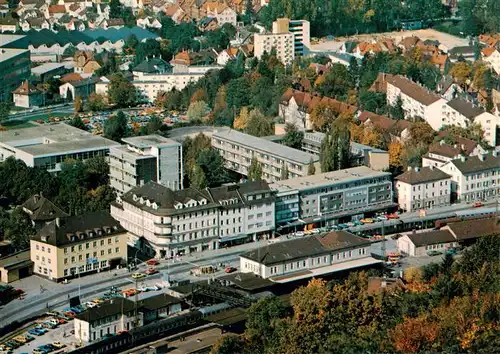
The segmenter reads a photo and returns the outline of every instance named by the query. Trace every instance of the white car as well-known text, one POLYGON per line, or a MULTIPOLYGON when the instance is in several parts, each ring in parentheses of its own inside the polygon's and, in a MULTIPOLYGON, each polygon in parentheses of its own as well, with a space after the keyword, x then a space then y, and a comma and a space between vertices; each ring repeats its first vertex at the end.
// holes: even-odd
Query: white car
POLYGON ((97 305, 96 303, 89 301, 90 302, 86 302, 85 305, 86 307, 91 308, 96 307, 97 305))
POLYGON ((320 232, 320 230, 318 229, 313 229, 311 230, 312 234, 319 234, 320 232))
POLYGON ((295 234, 295 236, 299 236, 300 237, 304 236, 304 232, 302 231, 297 231, 295 234))

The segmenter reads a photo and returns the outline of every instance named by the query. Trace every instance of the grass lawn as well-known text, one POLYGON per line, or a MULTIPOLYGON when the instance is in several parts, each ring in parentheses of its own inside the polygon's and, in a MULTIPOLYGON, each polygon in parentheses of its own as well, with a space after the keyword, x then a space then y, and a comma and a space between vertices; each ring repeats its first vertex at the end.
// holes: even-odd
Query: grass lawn
POLYGON ((26 120, 30 121, 34 121, 39 120, 48 121, 49 117, 64 117, 72 115, 71 113, 57 112, 56 112, 48 114, 49 113, 43 113, 36 115, 27 117, 26 120))
POLYGON ((30 122, 22 121, 16 121, 12 122, 4 123, 2 126, 6 128, 7 128, 7 130, 21 129, 24 128, 35 127, 36 125, 30 122))

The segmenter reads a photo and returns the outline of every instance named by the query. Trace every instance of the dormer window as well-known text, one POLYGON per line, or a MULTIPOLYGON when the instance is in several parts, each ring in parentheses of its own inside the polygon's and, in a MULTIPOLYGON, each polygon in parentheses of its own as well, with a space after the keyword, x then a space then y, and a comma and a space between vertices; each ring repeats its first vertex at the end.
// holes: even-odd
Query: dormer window
POLYGON ((148 200, 146 200, 146 206, 150 207, 151 206, 151 202, 148 200))
POLYGON ((97 231, 97 235, 100 236, 104 235, 103 234, 103 229, 102 231, 101 229, 97 231))
POLYGON ((141 204, 144 204, 145 201, 143 197, 141 197, 139 201, 141 204))
POLYGON ((136 201, 140 198, 135 194, 133 196, 133 200, 136 201))
POLYGON ((85 239, 87 235, 84 233, 80 233, 80 238, 81 240, 85 239))
POLYGON ((109 233, 107 234, 111 233, 112 229, 108 227, 106 229, 106 233, 109 233))
POLYGON ((181 209, 183 208, 183 204, 178 202, 177 201, 175 205, 174 203, 174 208, 177 209, 181 209))
POLYGON ((154 202, 152 205, 152 208, 156 210, 158 209, 158 207, 157 203, 154 202))
POLYGON ((207 200, 203 198, 199 201, 200 206, 201 205, 206 205, 207 204, 207 200))
POLYGON ((70 240, 73 242, 77 241, 78 239, 76 235, 72 234, 71 236, 70 234, 70 240))
POLYGON ((89 233, 89 237, 94 237, 95 236, 95 232, 91 231, 89 233))

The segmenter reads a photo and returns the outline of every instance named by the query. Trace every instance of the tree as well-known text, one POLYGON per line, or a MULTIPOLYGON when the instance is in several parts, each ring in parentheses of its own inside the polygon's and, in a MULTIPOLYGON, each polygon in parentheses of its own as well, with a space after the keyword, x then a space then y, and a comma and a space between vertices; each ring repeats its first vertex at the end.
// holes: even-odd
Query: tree
POLYGON ((87 128, 81 117, 77 115, 75 115, 69 123, 72 126, 82 130, 87 130, 87 128))
POLYGON ((206 180, 206 184, 210 187, 216 187, 227 181, 227 172, 224 166, 224 161, 218 151, 210 147, 200 151, 196 159, 196 164, 203 170, 206 180))
POLYGON ((83 112, 83 101, 81 96, 76 96, 75 99, 74 104, 74 108, 75 112, 83 112))
POLYGON ((403 102, 401 96, 398 96, 396 101, 394 105, 390 107, 390 114, 393 119, 399 120, 403 120, 405 117, 405 113, 403 107, 403 102))
POLYGON ((249 112, 247 107, 246 106, 241 108, 240 113, 236 119, 234 120, 233 125, 234 129, 243 130, 247 127, 249 119, 249 112))
POLYGON ((151 116, 145 127, 146 134, 153 134, 158 132, 162 129, 164 125, 162 120, 158 117, 158 116, 155 115, 151 116))
POLYGON ((89 109, 90 110, 96 112, 101 111, 104 109, 105 105, 104 100, 105 102, 105 98, 103 95, 95 93, 91 93, 88 98, 87 105, 89 109))
POLYGON ((430 145, 433 141, 436 134, 430 125, 426 122, 418 122, 413 124, 409 126, 410 142, 411 145, 418 145, 420 142, 426 145, 430 145))
POLYGON ((398 141, 394 141, 389 144, 388 148, 389 160, 389 164, 392 169, 397 171, 401 171, 403 168, 403 164, 404 148, 403 144, 398 141))
POLYGON ((259 137, 273 135, 274 133, 274 125, 270 118, 264 116, 259 110, 255 109, 249 113, 249 118, 247 126, 245 130, 246 133, 255 136, 259 137))
POLYGON ((206 90, 202 88, 198 88, 192 95, 190 99, 191 104, 192 103, 194 102, 201 101, 208 102, 209 100, 208 94, 207 94, 206 90))
POLYGON ((464 87, 471 78, 472 72, 472 67, 470 63, 465 61, 463 62, 459 62, 455 63, 453 67, 450 69, 449 74, 454 78, 457 83, 464 87))
POLYGON ((203 119, 202 118, 206 116, 209 111, 209 108, 207 104, 203 101, 196 101, 192 103, 189 106, 187 113, 187 116, 191 122, 199 122, 203 119))
POLYGON ((278 296, 273 296, 261 299, 250 307, 247 312, 248 316, 246 323, 246 334, 249 338, 252 344, 257 344, 258 348, 262 350, 266 346, 271 342, 276 330, 277 322, 288 315, 289 311, 285 303, 278 296))
POLYGON ((253 158, 252 158, 250 166, 249 166, 247 178, 250 181, 257 181, 262 179, 262 173, 263 173, 261 164, 259 163, 255 157, 253 158))
POLYGON ((220 336, 214 344, 209 354, 235 354, 244 353, 246 345, 244 339, 240 336, 232 334, 225 334, 227 335, 220 336))
POLYGON ((104 126, 104 136, 109 139, 120 142, 122 138, 126 136, 128 132, 127 118, 122 111, 118 111, 116 115, 110 117, 105 121, 104 126))
POLYGON ((303 132, 298 130, 296 126, 294 124, 286 123, 285 128, 285 135, 282 140, 282 144, 297 149, 301 149, 302 147, 302 142, 304 137, 304 133, 303 132))
POLYGON ((29 215, 25 213, 21 207, 16 207, 12 213, 5 233, 5 237, 12 242, 12 246, 17 250, 24 250, 30 247, 30 238, 36 233, 29 215))
POLYGON ((201 190, 207 187, 207 182, 204 171, 203 170, 200 166, 196 165, 194 165, 194 166, 189 179, 190 181, 190 186, 199 190, 201 190))
POLYGON ((310 116, 310 120, 313 128, 315 130, 324 132, 328 130, 329 125, 336 119, 336 115, 333 107, 326 103, 321 102, 314 108, 310 116))
POLYGON ((312 159, 311 159, 309 164, 308 167, 308 175, 310 176, 315 174, 316 170, 315 164, 314 163, 312 159))
POLYGON ((119 18, 121 17, 122 5, 121 5, 119 0, 111 0, 110 3, 110 15, 109 13, 110 18, 119 18))
POLYGON ((289 173, 288 169, 287 164, 283 164, 281 168, 281 172, 280 179, 283 180, 287 180, 289 177, 289 173))
POLYGON ((115 74, 111 76, 110 81, 108 93, 108 97, 110 101, 120 108, 135 106, 137 101, 137 95, 135 87, 121 74, 115 74))
POLYGON ((135 49, 139 43, 138 39, 137 38, 134 34, 131 34, 131 35, 127 37, 126 42, 125 40, 124 50, 128 50, 135 51, 135 49))
POLYGON ((0 102, 0 123, 6 121, 8 118, 10 113, 11 105, 9 102, 0 102))
POLYGON ((200 133, 193 138, 187 137, 183 140, 183 159, 184 167, 186 171, 191 171, 196 163, 197 158, 202 150, 209 149, 211 148, 211 139, 207 136, 201 133, 200 133))

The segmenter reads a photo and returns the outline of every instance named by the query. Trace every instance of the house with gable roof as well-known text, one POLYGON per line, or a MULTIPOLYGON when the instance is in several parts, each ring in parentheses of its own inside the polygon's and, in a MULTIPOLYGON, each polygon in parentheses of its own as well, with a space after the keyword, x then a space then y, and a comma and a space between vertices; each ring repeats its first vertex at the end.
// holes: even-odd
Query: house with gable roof
POLYGON ((33 107, 37 107, 43 105, 44 93, 36 88, 36 87, 28 82, 26 79, 17 89, 12 92, 14 105, 17 107, 29 108, 33 107))

